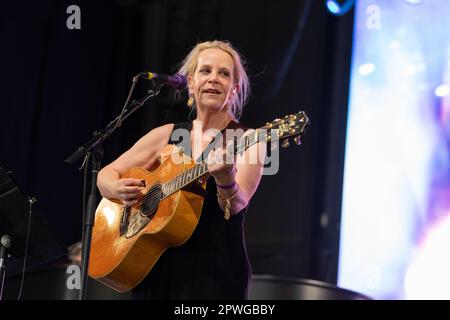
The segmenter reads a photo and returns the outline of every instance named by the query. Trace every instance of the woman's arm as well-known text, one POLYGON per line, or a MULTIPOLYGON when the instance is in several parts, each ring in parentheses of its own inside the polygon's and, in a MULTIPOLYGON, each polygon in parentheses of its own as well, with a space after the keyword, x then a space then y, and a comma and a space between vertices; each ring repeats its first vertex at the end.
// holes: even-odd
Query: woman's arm
POLYGON ((167 144, 174 125, 168 124, 152 130, 135 143, 131 148, 120 156, 114 161, 100 170, 98 174, 97 185, 100 192, 103 197, 111 199, 117 199, 126 205, 130 206, 136 203, 136 198, 141 195, 142 183, 139 179, 127 178, 122 178, 125 173, 133 167, 142 167, 146 169, 151 168, 157 159, 161 151, 167 144))
MULTIPOLYGON (((212 164, 208 166, 211 175, 215 178, 217 187, 219 205, 225 213, 226 205, 226 199, 230 199, 230 214, 234 214, 240 211, 247 206, 257 189, 261 179, 266 153, 266 145, 263 143, 258 143, 247 149, 242 155, 238 155, 234 164, 212 164), (224 186, 224 188, 219 187, 224 186)), ((214 162, 215 154, 220 154, 224 150, 219 149, 210 153, 209 161, 214 162)), ((249 130, 245 133, 247 135, 254 131, 249 130)))

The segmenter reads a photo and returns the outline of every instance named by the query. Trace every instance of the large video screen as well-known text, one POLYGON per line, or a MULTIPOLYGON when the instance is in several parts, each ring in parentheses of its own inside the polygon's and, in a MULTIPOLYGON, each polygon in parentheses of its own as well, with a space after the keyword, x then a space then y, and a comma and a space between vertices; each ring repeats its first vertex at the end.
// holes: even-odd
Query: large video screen
POLYGON ((339 286, 366 294, 376 299, 450 299, 450 0, 359 0, 356 2, 348 121, 344 176, 338 282, 339 286))

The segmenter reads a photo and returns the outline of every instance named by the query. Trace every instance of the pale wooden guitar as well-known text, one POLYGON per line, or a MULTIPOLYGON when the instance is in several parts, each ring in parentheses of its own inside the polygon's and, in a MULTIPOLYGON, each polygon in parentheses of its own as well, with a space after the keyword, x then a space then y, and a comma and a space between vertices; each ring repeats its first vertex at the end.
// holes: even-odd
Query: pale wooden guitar
MULTIPOLYGON (((144 195, 136 205, 126 209, 118 200, 103 198, 97 208, 92 238, 89 271, 89 276, 120 292, 129 291, 144 279, 167 248, 181 245, 188 240, 194 231, 200 218, 206 185, 207 165, 205 161, 197 163, 187 155, 181 154, 175 145, 169 145, 164 148, 159 162, 151 172, 141 168, 131 168, 126 176, 145 181, 144 195), (173 161, 175 153, 178 158, 184 161, 173 161)), ((303 111, 274 121, 235 141, 233 146, 235 154, 241 153, 260 141, 266 143, 282 140, 285 146, 289 137, 294 137, 295 143, 300 144, 300 137, 309 123, 307 116, 303 111)))

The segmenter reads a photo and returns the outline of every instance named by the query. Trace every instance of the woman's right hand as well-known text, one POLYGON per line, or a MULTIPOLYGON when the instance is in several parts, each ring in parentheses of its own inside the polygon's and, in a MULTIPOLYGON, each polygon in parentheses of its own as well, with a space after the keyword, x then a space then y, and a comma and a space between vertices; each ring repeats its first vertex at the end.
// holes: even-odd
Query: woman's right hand
POLYGON ((129 178, 122 178, 115 181, 114 192, 115 198, 121 201, 124 205, 128 207, 132 206, 138 202, 139 197, 143 196, 142 190, 145 186, 145 182, 141 180, 137 179, 129 178))

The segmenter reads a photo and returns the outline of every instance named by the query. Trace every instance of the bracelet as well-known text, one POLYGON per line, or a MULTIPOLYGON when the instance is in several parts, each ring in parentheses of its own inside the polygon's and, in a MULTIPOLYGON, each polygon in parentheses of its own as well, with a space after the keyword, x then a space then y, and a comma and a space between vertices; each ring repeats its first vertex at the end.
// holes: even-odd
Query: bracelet
POLYGON ((216 183, 216 186, 219 188, 224 189, 228 189, 232 188, 236 185, 236 181, 234 181, 234 182, 228 185, 220 185, 216 183))
MULTIPOLYGON (((228 221, 231 215, 230 212, 231 204, 231 200, 236 197, 237 194, 239 189, 239 184, 235 191, 231 196, 227 198, 223 198, 217 193, 217 198, 225 202, 224 211, 224 218, 228 221)), ((236 186, 236 183, 235 184, 236 186)))

